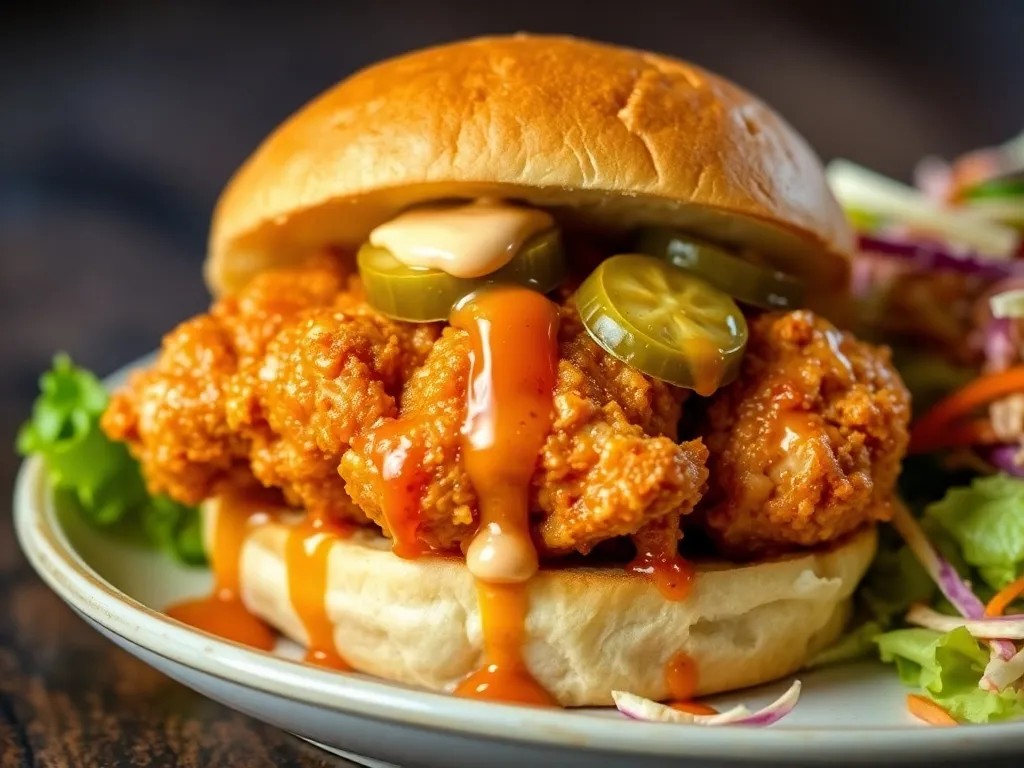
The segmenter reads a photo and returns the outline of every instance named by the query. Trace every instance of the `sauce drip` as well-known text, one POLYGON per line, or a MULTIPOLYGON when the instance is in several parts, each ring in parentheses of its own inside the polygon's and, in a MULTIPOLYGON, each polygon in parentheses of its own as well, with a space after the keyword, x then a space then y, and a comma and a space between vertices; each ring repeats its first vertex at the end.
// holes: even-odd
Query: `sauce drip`
POLYGON ((294 526, 289 532, 285 547, 285 559, 289 598, 293 608, 304 627, 308 638, 307 650, 304 661, 336 670, 348 670, 352 667, 336 652, 334 637, 334 627, 326 608, 326 597, 328 590, 329 556, 334 540, 351 535, 351 530, 319 516, 309 515, 306 520, 294 526))
POLYGON ((557 706, 557 702, 530 674, 522 657, 521 649, 524 641, 526 616, 528 608, 528 595, 525 583, 511 584, 493 584, 477 580, 477 591, 483 630, 485 658, 484 666, 465 679, 454 691, 457 696, 537 706, 557 706))
POLYGON ((678 521, 674 519, 667 519, 658 523, 649 524, 632 537, 637 550, 636 556, 627 567, 628 571, 644 576, 651 580, 665 599, 672 601, 683 601, 690 595, 695 574, 693 566, 678 553, 678 521))
POLYGON ((703 397, 710 397, 721 385, 726 372, 725 365, 721 350, 712 339, 704 337, 694 337, 685 342, 686 351, 691 364, 692 388, 697 394, 703 397))
POLYGON ((669 698, 676 701, 688 701, 693 698, 697 688, 697 670, 694 661, 684 652, 680 651, 673 655, 666 664, 664 673, 665 683, 669 693, 669 698))
POLYGON ((645 551, 639 553, 635 559, 629 564, 628 569, 633 572, 650 578, 662 595, 669 601, 682 601, 688 598, 691 591, 694 572, 692 565, 676 552, 645 551))
POLYGON ((253 525, 266 518, 267 512, 273 506, 257 495, 225 495, 219 499, 210 557, 214 578, 214 590, 209 596, 176 604, 166 611, 168 616, 196 628, 233 641, 263 650, 271 650, 275 644, 275 635, 267 625, 247 611, 240 598, 240 560, 246 535, 253 525))
POLYGON ((554 700, 531 676, 521 655, 528 604, 527 582, 538 569, 537 554, 529 534, 529 488, 536 464, 552 423, 552 395, 556 380, 558 353, 558 309, 543 296, 524 288, 498 286, 467 297, 452 313, 450 324, 469 333, 471 345, 471 367, 466 419, 463 429, 463 464, 479 499, 479 530, 467 550, 467 566, 476 578, 485 648, 485 664, 456 689, 456 695, 533 704, 555 704, 554 700))
POLYGON ((554 221, 550 214, 536 209, 514 206, 491 200, 480 200, 472 203, 449 206, 436 206, 413 209, 379 226, 371 232, 369 239, 372 245, 387 249, 406 266, 437 269, 460 278, 480 278, 505 266, 531 236, 553 227, 554 221))
POLYGON ((412 441, 408 435, 415 422, 409 419, 399 419, 381 424, 374 428, 368 438, 371 442, 367 454, 374 463, 380 480, 378 484, 382 510, 393 540, 392 551, 401 558, 414 559, 423 554, 425 547, 416 534, 419 525, 422 488, 427 479, 422 467, 424 452, 423 446, 412 441))

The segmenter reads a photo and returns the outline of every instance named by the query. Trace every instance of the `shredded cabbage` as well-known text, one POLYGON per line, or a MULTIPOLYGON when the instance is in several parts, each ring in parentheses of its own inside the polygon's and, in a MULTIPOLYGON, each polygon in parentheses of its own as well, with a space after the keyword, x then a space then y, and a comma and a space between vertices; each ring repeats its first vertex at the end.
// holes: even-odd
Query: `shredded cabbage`
POLYGON ((827 177, 832 190, 844 208, 879 217, 888 221, 908 225, 917 231, 939 236, 977 250, 980 254, 996 258, 1011 259, 1020 245, 1020 235, 1011 228, 965 210, 944 208, 926 197, 917 190, 845 160, 835 160, 827 167, 827 177))

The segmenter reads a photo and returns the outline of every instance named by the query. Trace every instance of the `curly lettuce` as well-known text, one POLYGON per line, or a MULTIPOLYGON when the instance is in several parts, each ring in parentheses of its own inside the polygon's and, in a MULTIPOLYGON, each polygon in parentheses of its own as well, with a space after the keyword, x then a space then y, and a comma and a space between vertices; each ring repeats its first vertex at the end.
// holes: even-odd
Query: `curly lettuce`
POLYGON ((996 722, 1024 716, 1024 692, 1011 688, 996 693, 979 688, 979 682, 989 659, 989 651, 963 627, 944 634, 929 629, 911 628, 892 631, 879 636, 877 642, 882 660, 894 664, 903 683, 920 689, 959 721, 974 723, 996 722))
POLYGON ((51 370, 41 376, 39 394, 34 404, 30 420, 22 426, 17 438, 17 450, 23 456, 40 456, 46 467, 47 479, 54 490, 71 496, 85 519, 97 527, 109 527, 123 522, 136 521, 149 542, 184 562, 198 564, 205 562, 201 540, 198 510, 180 504, 165 496, 152 496, 148 493, 138 465, 123 444, 109 440, 98 425, 108 402, 108 392, 93 374, 74 365, 68 355, 55 357, 51 370))
POLYGON ((928 507, 925 513, 927 518, 937 524, 956 543, 963 558, 990 588, 998 590, 1018 578, 1024 571, 1024 480, 1000 474, 975 479, 969 486, 951 489, 944 498, 928 507))
MULTIPOLYGON (((978 687, 991 651, 962 628, 945 634, 926 629, 907 628, 902 620, 911 604, 925 603, 945 613, 956 614, 911 551, 891 529, 881 531, 879 551, 857 594, 857 620, 846 634, 812 661, 811 666, 847 661, 877 652, 883 661, 894 664, 903 683, 916 687, 962 722, 984 723, 1024 716, 1024 693, 1018 687, 995 693, 978 687)), ((912 473, 902 481, 904 497, 914 498, 922 529, 939 552, 973 588, 974 592, 983 602, 1024 572, 1024 480, 1003 475, 975 478, 965 486, 948 488, 927 499, 938 479, 949 477, 910 462, 912 473), (925 487, 930 476, 932 489, 925 487)))

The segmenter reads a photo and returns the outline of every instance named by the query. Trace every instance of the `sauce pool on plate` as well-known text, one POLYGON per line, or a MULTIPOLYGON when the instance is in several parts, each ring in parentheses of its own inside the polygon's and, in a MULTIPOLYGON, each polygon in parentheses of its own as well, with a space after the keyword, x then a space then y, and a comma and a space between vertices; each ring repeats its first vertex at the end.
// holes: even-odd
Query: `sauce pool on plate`
POLYGON ((270 627, 247 611, 241 600, 240 591, 240 569, 242 549, 247 535, 252 526, 267 516, 270 505, 257 495, 238 494, 222 496, 219 500, 215 521, 210 559, 214 577, 214 588, 211 594, 205 597, 176 604, 165 611, 170 617, 220 637, 263 650, 272 650, 277 639, 270 627))

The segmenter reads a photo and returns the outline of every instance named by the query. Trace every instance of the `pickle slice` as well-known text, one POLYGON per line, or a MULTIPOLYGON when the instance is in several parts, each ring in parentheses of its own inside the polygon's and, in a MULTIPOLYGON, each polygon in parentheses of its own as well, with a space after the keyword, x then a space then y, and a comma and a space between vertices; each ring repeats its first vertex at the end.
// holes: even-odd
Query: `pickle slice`
POLYGON ((763 309, 794 309, 803 305, 803 284, 795 278, 773 269, 755 264, 712 243, 667 229, 651 228, 641 231, 637 239, 637 249, 642 253, 666 259, 676 266, 702 278, 734 297, 737 301, 763 309))
POLYGON ((576 300, 581 319, 594 340, 610 354, 647 375, 707 396, 737 377, 748 337, 747 324, 741 311, 732 298, 703 279, 674 267, 665 260, 636 254, 616 255, 600 263, 578 290, 576 300))
POLYGON ((452 306, 465 296, 483 285, 500 283, 520 285, 545 294, 553 290, 567 277, 568 270, 558 230, 553 229, 538 234, 528 240, 511 260, 499 270, 479 278, 458 278, 440 270, 406 266, 385 249, 364 243, 357 255, 357 263, 367 300, 371 306, 391 318, 411 322, 430 322, 447 320, 452 306))

